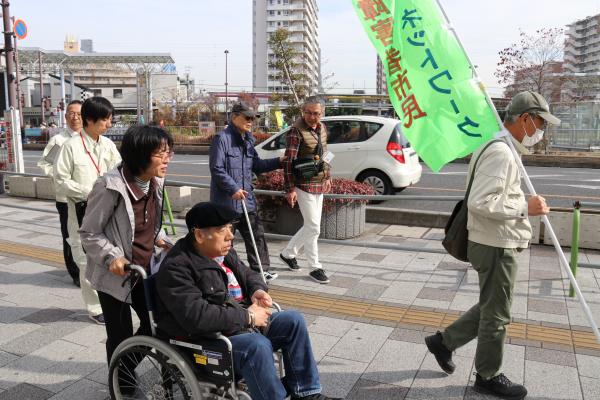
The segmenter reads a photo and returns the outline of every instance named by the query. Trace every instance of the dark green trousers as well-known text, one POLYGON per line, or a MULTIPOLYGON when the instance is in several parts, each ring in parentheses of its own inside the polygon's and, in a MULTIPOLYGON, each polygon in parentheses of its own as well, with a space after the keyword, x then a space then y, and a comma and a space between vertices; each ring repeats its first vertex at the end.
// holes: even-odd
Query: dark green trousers
POLYGON ((504 344, 506 333, 506 326, 510 321, 510 313, 514 283, 516 279, 517 266, 516 257, 517 249, 507 249, 488 246, 468 241, 468 257, 474 268, 478 271, 480 292, 479 302, 443 331, 443 343, 449 350, 453 351, 469 342, 474 338, 478 338, 475 360, 475 367, 480 376, 486 379, 492 378, 498 374, 502 365, 504 344))

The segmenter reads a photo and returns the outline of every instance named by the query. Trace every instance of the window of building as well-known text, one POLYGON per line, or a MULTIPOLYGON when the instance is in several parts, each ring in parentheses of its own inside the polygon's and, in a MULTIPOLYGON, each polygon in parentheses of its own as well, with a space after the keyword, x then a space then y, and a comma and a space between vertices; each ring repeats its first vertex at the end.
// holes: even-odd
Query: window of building
POLYGON ((123 97, 123 90, 121 89, 113 89, 113 98, 118 99, 124 98, 123 97))
POLYGON ((270 16, 275 16, 275 12, 274 10, 270 10, 268 11, 269 15, 270 16))
POLYGON ((102 90, 100 89, 92 89, 92 95, 95 96, 102 96, 102 90))
POLYGON ((292 13, 288 10, 284 10, 283 13, 284 16, 288 16, 292 13))
POLYGON ((269 21, 268 24, 269 27, 274 27, 275 25, 274 21, 269 21))
POLYGON ((284 27, 288 27, 289 26, 289 22, 287 21, 283 21, 283 25, 284 27))

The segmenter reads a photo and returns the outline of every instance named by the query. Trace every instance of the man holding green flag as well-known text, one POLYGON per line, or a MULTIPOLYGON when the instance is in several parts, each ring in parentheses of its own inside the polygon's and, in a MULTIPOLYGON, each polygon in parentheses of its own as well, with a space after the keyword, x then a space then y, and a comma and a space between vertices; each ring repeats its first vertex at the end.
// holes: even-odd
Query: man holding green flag
POLYGON ((504 126, 511 135, 488 145, 483 145, 472 155, 467 182, 473 177, 471 189, 468 200, 468 244, 467 257, 478 274, 480 291, 479 302, 443 331, 425 338, 426 345, 442 369, 450 375, 456 367, 452 361, 452 352, 474 339, 478 340, 475 358, 476 377, 474 387, 475 391, 495 395, 501 398, 519 400, 525 397, 528 392, 523 385, 512 383, 501 371, 506 328, 511 319, 512 295, 517 272, 517 253, 528 247, 531 236, 531 228, 528 217, 548 214, 549 209, 542 196, 532 196, 527 201, 521 187, 521 172, 506 140, 511 140, 520 154, 527 153, 526 147, 531 147, 543 138, 543 129, 549 124, 559 124, 560 120, 550 113, 547 101, 538 93, 527 91, 516 95, 508 106, 504 126))
POLYGON ((403 121, 403 132, 425 163, 436 173, 446 163, 474 152, 472 164, 482 155, 476 168, 471 164, 469 172, 474 178, 471 193, 468 200, 469 259, 479 274, 480 288, 480 302, 444 331, 426 338, 427 346, 444 372, 453 373, 452 351, 478 337, 475 365, 477 372, 474 389, 506 399, 520 400, 528 394, 524 386, 513 383, 500 371, 506 327, 509 322, 513 288, 517 269, 516 254, 527 246, 532 234, 527 216, 546 215, 550 211, 542 197, 533 196, 527 202, 521 187, 521 172, 511 146, 523 153, 542 137, 545 124, 561 122, 550 114, 546 100, 537 93, 525 92, 515 96, 508 109, 504 127, 511 134, 487 147, 487 143, 501 130, 498 117, 479 81, 466 54, 436 0, 353 0, 357 14, 384 64, 391 101, 397 113, 403 121))

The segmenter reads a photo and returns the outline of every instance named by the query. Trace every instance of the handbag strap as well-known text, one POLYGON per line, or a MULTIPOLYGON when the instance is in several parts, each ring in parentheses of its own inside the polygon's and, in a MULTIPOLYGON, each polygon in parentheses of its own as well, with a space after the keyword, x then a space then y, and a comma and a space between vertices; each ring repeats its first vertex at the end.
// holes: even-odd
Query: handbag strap
POLYGON ((322 134, 321 130, 324 128, 323 127, 321 124, 321 129, 320 128, 318 133, 317 131, 317 145, 315 149, 315 153, 314 154, 319 156, 319 158, 321 158, 323 153, 322 142, 322 138, 321 140, 322 134))
POLYGON ((496 142, 501 142, 503 141, 499 139, 495 139, 493 140, 488 142, 482 150, 475 161, 475 163, 472 171, 467 190, 464 197, 465 201, 465 204, 468 200, 468 197, 470 193, 471 188, 474 178, 476 172, 476 168, 479 161, 479 160, 487 148, 491 145, 496 142))

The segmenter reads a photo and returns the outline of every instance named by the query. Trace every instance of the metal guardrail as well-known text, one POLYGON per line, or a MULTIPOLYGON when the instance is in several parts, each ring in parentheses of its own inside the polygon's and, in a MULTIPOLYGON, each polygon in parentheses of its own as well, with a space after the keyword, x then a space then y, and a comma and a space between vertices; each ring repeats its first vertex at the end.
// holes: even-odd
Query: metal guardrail
MULTIPOLYGON (((324 197, 328 198, 337 199, 368 200, 382 201, 391 200, 412 200, 435 201, 457 201, 462 200, 465 196, 430 196, 408 195, 361 195, 339 194, 324 193, 324 197)), ((183 186, 199 188, 210 188, 210 184, 184 182, 167 180, 164 184, 170 186, 183 187, 183 186)), ((286 197, 286 192, 256 189, 253 192, 258 195, 267 195, 281 197, 286 197)))
MULTIPOLYGON (((441 254, 447 254, 444 249, 425 248, 410 246, 395 245, 388 243, 371 242, 357 241, 352 239, 348 240, 321 239, 317 241, 324 243, 355 247, 367 247, 403 251, 432 253, 441 254)), ((413 200, 436 201, 454 201, 462 199, 462 196, 412 196, 404 195, 400 196, 388 195, 373 196, 353 195, 341 195, 325 194, 325 196, 345 199, 350 198, 369 200, 413 200)), ((185 186, 201 188, 210 188, 209 184, 183 182, 181 181, 166 181, 165 184, 171 186, 185 186)), ((0 205, 14 208, 41 212, 56 213, 56 210, 48 210, 41 208, 4 204, 0 202, 0 205)), ((571 264, 577 267, 596 269, 600 269, 600 264, 588 263, 577 263, 576 259, 571 264)), ((268 233, 265 233, 265 237, 269 239, 280 240, 289 240, 292 236, 268 233)), ((24 173, 14 173, 6 171, 0 171, 0 175, 4 173, 8 175, 13 175, 35 177, 45 177, 45 175, 24 173)), ((257 194, 280 196, 285 196, 285 193, 276 191, 256 190, 257 194)), ((585 202, 576 202, 581 205, 600 207, 600 203, 585 202)), ((182 223, 175 222, 174 226, 186 229, 187 227, 182 223)))

